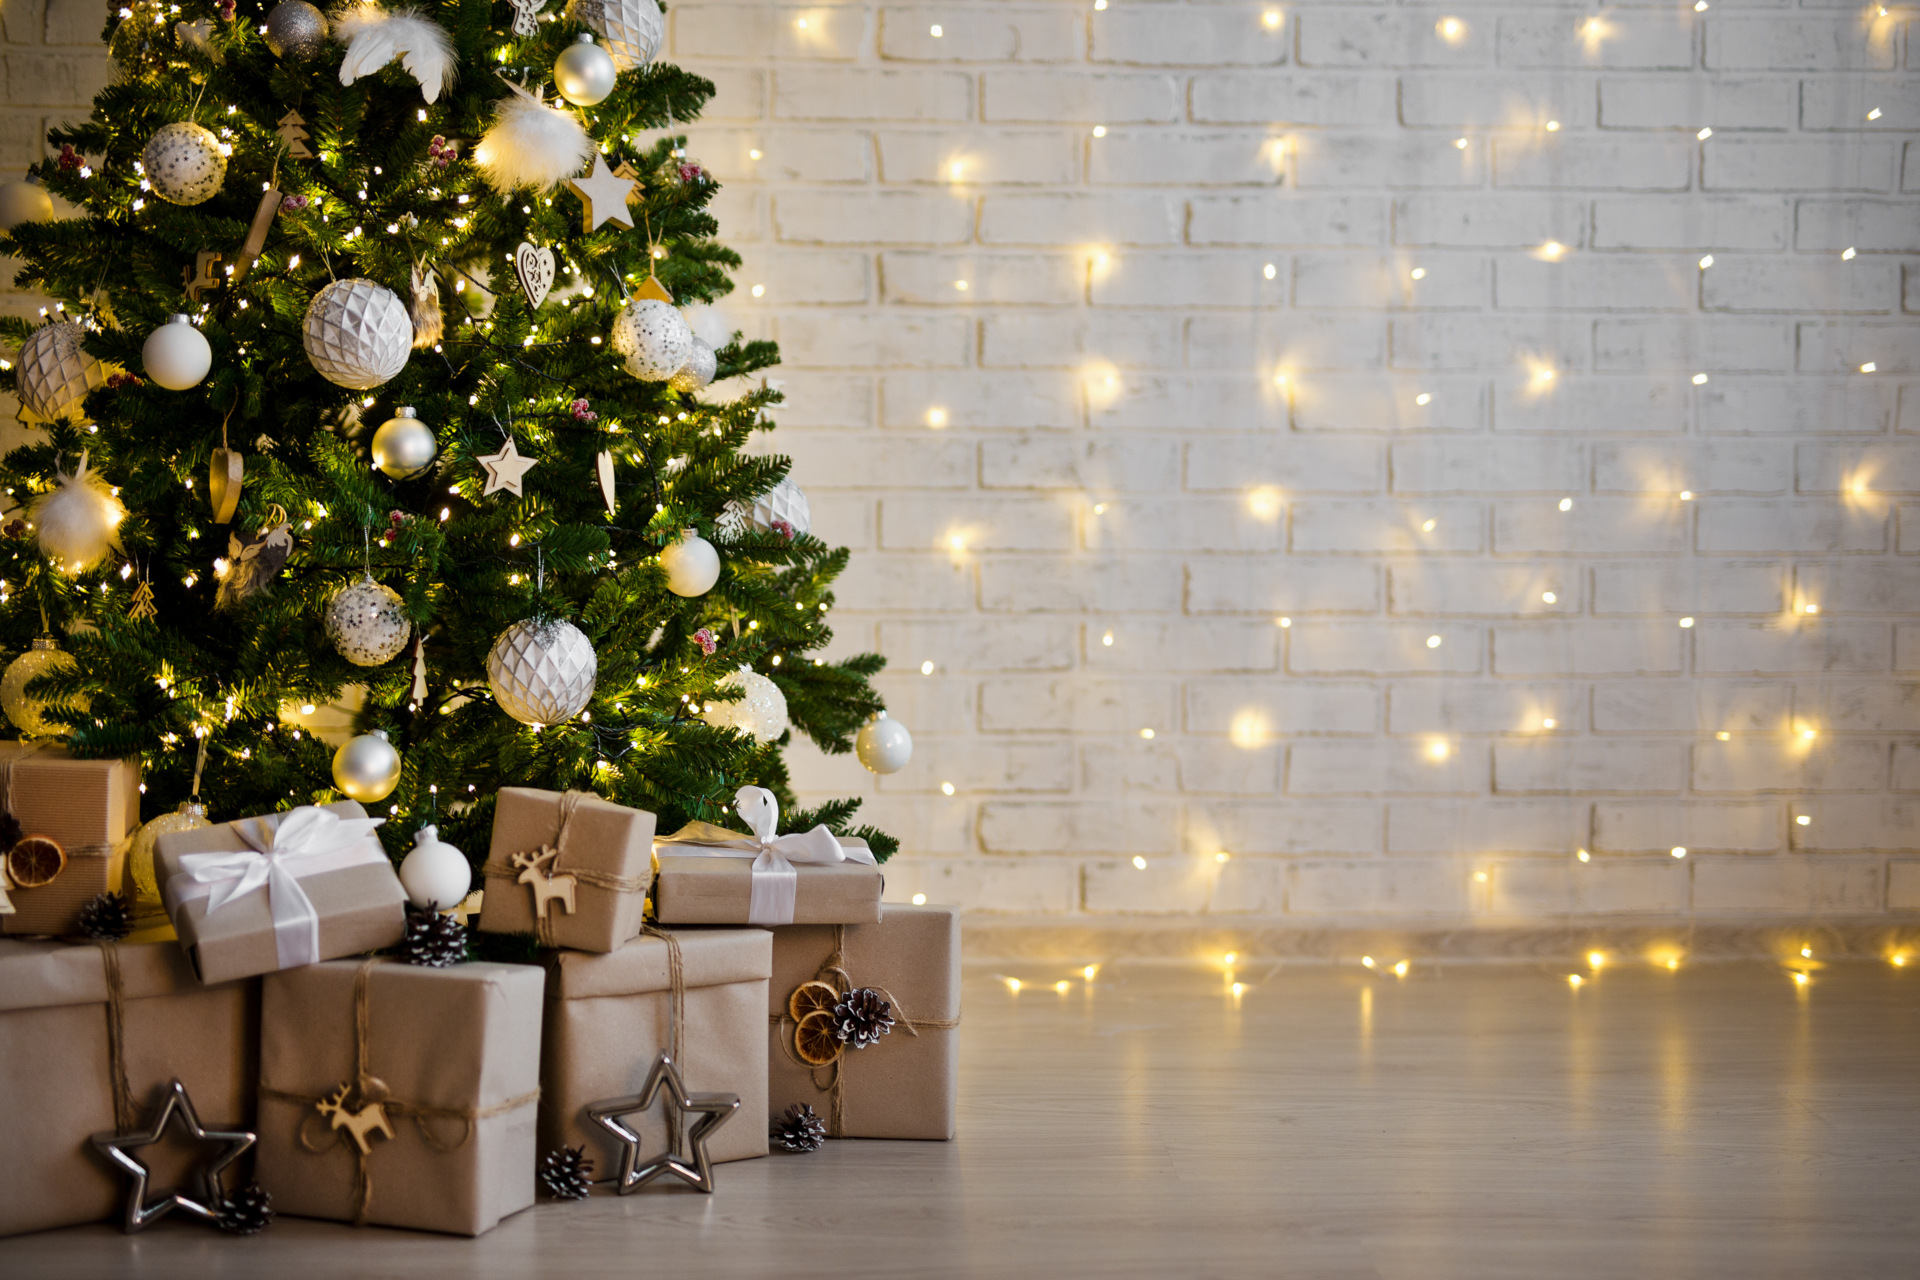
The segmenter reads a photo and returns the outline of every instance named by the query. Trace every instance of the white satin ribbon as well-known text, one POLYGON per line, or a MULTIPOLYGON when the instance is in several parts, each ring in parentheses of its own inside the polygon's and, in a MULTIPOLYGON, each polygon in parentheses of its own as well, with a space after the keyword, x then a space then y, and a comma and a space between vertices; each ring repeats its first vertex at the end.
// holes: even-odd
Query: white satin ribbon
POLYGON ((752 858, 749 924, 768 926, 792 924, 794 917, 798 880, 796 864, 831 865, 847 861, 878 865, 870 849, 856 845, 844 846, 823 824, 803 833, 777 836, 778 802, 768 789, 746 784, 737 790, 734 808, 753 833, 753 838, 698 843, 661 841, 662 849, 681 856, 752 858))
POLYGON ((267 893, 281 969, 315 963, 319 958, 319 915, 299 882, 300 878, 385 859, 382 849, 367 837, 386 820, 366 818, 352 819, 316 806, 302 806, 283 813, 238 820, 228 825, 251 847, 242 851, 189 854, 180 857, 182 875, 169 882, 170 913, 186 902, 206 898, 206 916, 260 889, 267 893))

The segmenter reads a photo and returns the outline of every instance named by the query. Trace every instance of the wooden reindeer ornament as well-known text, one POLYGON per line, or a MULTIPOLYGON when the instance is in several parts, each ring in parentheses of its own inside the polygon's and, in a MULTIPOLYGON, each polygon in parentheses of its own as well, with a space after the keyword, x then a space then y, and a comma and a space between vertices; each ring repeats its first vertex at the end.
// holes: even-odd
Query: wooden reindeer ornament
POLYGON ((512 866, 519 871, 517 883, 531 886, 534 894, 534 913, 537 918, 546 919, 549 902, 558 900, 570 916, 575 912, 576 877, 568 873, 553 873, 551 869, 559 850, 552 846, 544 846, 539 850, 513 854, 511 860, 512 866))
POLYGON ((315 1103, 316 1108, 321 1114, 329 1117, 333 1130, 346 1129, 362 1155, 369 1154, 371 1149, 370 1135, 376 1133, 390 1140, 395 1136, 382 1101, 368 1101, 356 1109, 349 1106, 346 1100, 352 1086, 343 1083, 330 1097, 315 1103))

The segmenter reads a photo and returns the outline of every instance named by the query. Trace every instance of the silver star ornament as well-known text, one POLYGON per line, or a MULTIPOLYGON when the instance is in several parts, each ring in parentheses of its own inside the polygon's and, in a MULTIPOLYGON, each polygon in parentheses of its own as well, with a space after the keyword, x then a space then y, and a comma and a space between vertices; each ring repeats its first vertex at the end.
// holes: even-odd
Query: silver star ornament
POLYGON ((593 1103, 586 1108, 589 1119, 622 1145, 616 1193, 626 1196, 660 1176, 671 1175, 706 1193, 713 1192, 712 1168, 706 1145, 709 1136, 738 1110, 742 1102, 736 1093, 688 1093, 670 1057, 664 1052, 657 1057, 640 1094, 593 1103), (644 1162, 640 1161, 641 1138, 622 1118, 649 1109, 663 1087, 668 1095, 666 1111, 668 1150, 644 1162), (688 1115, 699 1115, 689 1133, 683 1126, 688 1115))
POLYGON ((220 1174, 256 1143, 255 1132, 209 1129, 201 1124, 184 1085, 177 1078, 169 1086, 156 1116, 147 1130, 129 1134, 102 1133, 93 1135, 90 1142, 104 1157, 131 1178, 122 1229, 131 1235, 177 1208, 204 1221, 214 1221, 222 1193, 220 1174), (151 1170, 130 1152, 160 1142, 175 1118, 196 1143, 221 1144, 222 1150, 209 1161, 197 1165, 189 1176, 191 1195, 177 1188, 152 1202, 146 1197, 151 1170))

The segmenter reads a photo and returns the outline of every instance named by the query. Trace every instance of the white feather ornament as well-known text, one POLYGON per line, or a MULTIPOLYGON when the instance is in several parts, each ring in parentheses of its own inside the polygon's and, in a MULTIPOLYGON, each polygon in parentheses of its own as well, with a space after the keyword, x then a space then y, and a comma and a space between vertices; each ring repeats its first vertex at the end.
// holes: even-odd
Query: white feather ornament
POLYGON ((491 187, 503 196, 525 186, 544 191, 582 172, 596 149, 579 118, 571 112, 545 103, 544 88, 532 94, 495 69, 513 93, 495 103, 496 118, 473 151, 473 158, 491 187))
POLYGON ((83 452, 76 470, 69 475, 56 469, 56 487, 36 499, 29 514, 40 546, 66 574, 80 573, 100 561, 115 544, 118 526, 127 514, 125 508, 98 476, 89 472, 87 452, 83 452))
POLYGON ((338 77, 344 86, 375 73, 396 59, 420 83, 425 102, 434 103, 442 90, 450 87, 457 75, 458 61, 447 31, 412 7, 385 11, 372 2, 340 9, 332 16, 332 34, 347 48, 338 77))

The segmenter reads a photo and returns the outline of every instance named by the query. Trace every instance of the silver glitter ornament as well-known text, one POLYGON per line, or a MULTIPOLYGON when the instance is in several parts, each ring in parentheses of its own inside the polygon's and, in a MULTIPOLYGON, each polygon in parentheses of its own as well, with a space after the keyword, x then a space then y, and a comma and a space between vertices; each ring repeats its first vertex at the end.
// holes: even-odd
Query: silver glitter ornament
POLYGON ((371 445, 374 466, 390 478, 398 480, 410 478, 425 470, 437 454, 437 441, 432 431, 421 422, 411 406, 403 406, 375 432, 371 445))
POLYGON ((749 502, 738 499, 730 500, 716 521, 717 530, 726 537, 736 538, 750 531, 760 533, 782 532, 796 537, 810 532, 810 506, 805 494, 790 478, 783 478, 772 489, 749 502))
POLYGON ((400 372, 410 355, 414 331, 406 306, 394 292, 368 279, 353 278, 332 282, 317 293, 305 314, 303 340, 311 363, 327 380, 349 389, 364 390, 382 385, 400 372))
POLYGON ((743 692, 739 701, 708 703, 702 717, 709 725, 719 728, 734 728, 761 742, 773 741, 786 732, 789 722, 787 702, 782 691, 772 680, 748 667, 744 666, 716 682, 716 688, 741 688, 743 692))
POLYGON ((713 348, 707 342, 696 335, 693 339, 693 354, 685 365, 669 379, 669 386, 676 391, 690 393, 704 388, 712 382, 717 371, 717 358, 713 348))
POLYGON ((489 686, 501 710, 520 722, 542 727, 568 720, 580 713, 591 699, 597 678, 597 656, 590 640, 576 626, 564 620, 527 619, 512 625, 497 638, 486 659, 489 686))
POLYGON ((657 299, 641 298, 630 302, 619 312, 612 327, 611 344, 615 352, 623 357, 626 371, 637 378, 649 381, 665 381, 685 366, 693 355, 694 336, 677 309, 657 299))
POLYGON ((54 420, 78 414, 88 392, 104 384, 112 369, 85 352, 81 346, 87 330, 75 321, 63 321, 40 327, 22 345, 18 358, 17 394, 27 409, 42 419, 54 420))
POLYGON ((226 159, 219 140, 210 130, 192 122, 178 122, 161 127, 152 137, 142 152, 142 169, 154 192, 175 205, 192 206, 205 202, 220 190, 226 176, 226 159))
POLYGON ((326 636, 344 658, 356 665, 370 667, 382 665, 397 656, 404 648, 411 634, 411 625, 402 612, 400 595, 368 576, 338 592, 329 603, 324 622, 326 636))
POLYGON ((77 662, 72 655, 59 649, 56 640, 47 635, 34 639, 31 647, 16 658, 0 677, 0 707, 11 722, 27 737, 57 736, 72 732, 68 726, 47 720, 44 713, 51 708, 74 709, 85 706, 84 702, 51 702, 27 694, 26 685, 36 678, 55 671, 72 669, 77 662))
POLYGON ((265 41, 272 52, 279 58, 311 59, 325 50, 329 34, 328 20, 320 9, 304 0, 283 0, 267 14, 265 41))
POLYGON ((664 15, 655 0, 573 0, 567 10, 568 16, 587 25, 600 36, 617 69, 623 71, 646 65, 658 53, 664 34, 664 15))

